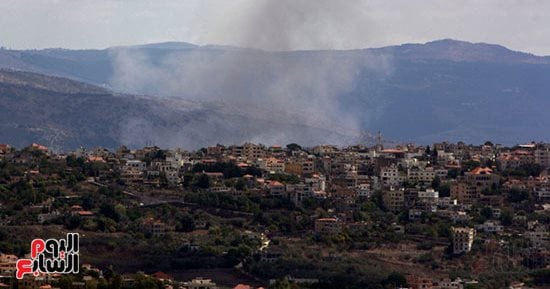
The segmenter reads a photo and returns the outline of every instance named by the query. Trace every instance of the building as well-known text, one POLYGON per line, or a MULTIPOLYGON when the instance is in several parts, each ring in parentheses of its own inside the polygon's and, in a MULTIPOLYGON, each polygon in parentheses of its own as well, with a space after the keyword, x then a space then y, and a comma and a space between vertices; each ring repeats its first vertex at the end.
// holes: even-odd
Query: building
POLYGON ((343 224, 339 219, 335 218, 321 218, 315 220, 314 228, 316 233, 322 234, 325 235, 329 235, 338 234, 342 232, 343 228, 343 224))
POLYGON ((545 226, 538 223, 535 223, 535 224, 531 226, 530 230, 525 233, 526 238, 528 239, 531 245, 532 246, 536 248, 546 248, 550 245, 549 240, 549 238, 550 234, 545 226))
POLYGON ((433 289, 433 282, 431 278, 414 275, 410 274, 405 276, 408 286, 409 289, 433 289))
POLYGON ((416 166, 409 168, 407 172, 408 176, 408 180, 411 182, 424 183, 424 184, 431 183, 434 179, 436 175, 436 173, 433 167, 432 166, 428 166, 423 168, 420 168, 416 166))
POLYGON ((398 212, 404 207, 405 201, 405 194, 404 190, 400 189, 396 190, 392 188, 390 190, 386 191, 383 192, 383 202, 387 209, 393 212, 398 212))
POLYGON ((258 145, 250 143, 245 143, 243 146, 243 157, 244 157, 249 160, 254 160, 265 157, 265 147, 258 145))
POLYGON ((215 283, 210 279, 206 279, 202 277, 197 277, 197 278, 190 280, 192 281, 184 282, 183 284, 183 288, 186 289, 216 289, 218 288, 216 283, 215 283))
POLYGON ((435 283, 434 289, 436 288, 439 289, 463 289, 464 287, 463 281, 459 278, 455 279, 457 280, 452 280, 447 278, 447 279, 440 280, 436 285, 435 283))
POLYGON ((550 145, 548 144, 543 144, 545 145, 540 145, 535 149, 534 154, 534 161, 535 163, 547 168, 550 167, 550 145))
POLYGON ((480 193, 475 185, 463 181, 459 181, 451 184, 450 192, 451 198, 457 200, 459 204, 472 205, 476 203, 479 199, 481 194, 480 193))
POLYGON ((437 207, 439 203, 439 192, 434 190, 435 189, 428 189, 424 191, 418 191, 418 205, 428 211, 432 211, 433 212, 437 211, 437 207))
POLYGON ((269 195, 271 196, 280 197, 285 195, 286 193, 286 188, 284 184, 278 181, 272 180, 271 182, 270 180, 268 184, 269 188, 269 195))
POLYGON ((140 229, 145 233, 150 234, 154 237, 160 237, 165 235, 169 232, 174 230, 169 226, 159 220, 156 220, 152 218, 147 218, 142 221, 140 225, 140 229))
POLYGON ((492 169, 484 167, 477 167, 465 175, 465 180, 469 183, 476 186, 480 190, 490 189, 494 186, 498 185, 500 181, 500 176, 493 173, 492 169))
POLYGON ((473 228, 463 227, 454 227, 451 229, 452 235, 452 245, 454 254, 459 254, 466 253, 471 251, 475 235, 475 231, 473 228))
POLYGON ((8 275, 10 276, 15 274, 16 270, 16 268, 17 256, 8 254, 1 254, 0 252, 0 275, 8 275))
POLYGON ((387 187, 394 186, 400 186, 401 184, 404 180, 404 178, 396 165, 392 164, 392 165, 385 167, 381 168, 380 173, 380 180, 382 184, 383 185, 387 187))
POLYGON ((486 221, 485 223, 478 225, 475 226, 475 228, 478 232, 479 231, 490 233, 497 233, 502 231, 503 230, 503 226, 498 222, 494 221, 486 221))

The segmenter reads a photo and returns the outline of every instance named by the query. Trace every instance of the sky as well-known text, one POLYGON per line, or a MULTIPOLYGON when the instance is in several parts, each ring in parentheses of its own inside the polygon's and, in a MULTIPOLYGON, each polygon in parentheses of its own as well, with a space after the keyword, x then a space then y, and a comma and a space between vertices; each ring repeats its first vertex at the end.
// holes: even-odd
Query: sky
POLYGON ((183 41, 201 45, 212 44, 240 46, 273 50, 332 49, 349 49, 385 46, 406 43, 421 43, 444 38, 500 44, 512 49, 543 55, 550 55, 550 0, 463 0, 459 1, 425 0, 270 0, 110 0, 0 0, 0 45, 12 49, 27 49, 61 47, 74 49, 93 48, 171 41, 183 41))

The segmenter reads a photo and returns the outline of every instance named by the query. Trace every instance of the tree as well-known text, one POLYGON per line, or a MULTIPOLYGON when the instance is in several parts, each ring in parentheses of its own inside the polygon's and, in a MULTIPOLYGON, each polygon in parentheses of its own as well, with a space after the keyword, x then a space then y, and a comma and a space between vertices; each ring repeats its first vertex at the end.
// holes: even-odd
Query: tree
POLYGON ((408 286, 405 276, 403 274, 396 272, 392 272, 386 279, 384 283, 391 286, 395 286, 395 288, 405 287, 409 287, 408 286))
POLYGON ((286 148, 288 149, 286 150, 293 151, 302 150, 302 147, 299 145, 295 143, 289 143, 291 144, 287 144, 286 148))
POLYGON ((439 189, 441 184, 441 180, 439 176, 437 176, 433 179, 432 183, 432 187, 434 190, 438 190, 439 189))
POLYGON ((208 189, 210 186, 210 181, 209 177, 205 174, 201 174, 196 180, 195 182, 195 186, 202 189, 208 189))
POLYGON ((501 211, 500 219, 503 226, 508 226, 512 225, 514 216, 514 212, 513 209, 509 208, 506 208, 501 211))
POLYGON ((518 203, 523 201, 529 199, 529 192, 524 190, 521 190, 513 188, 508 193, 507 200, 513 203, 518 203))
POLYGON ((239 191, 245 191, 247 188, 245 181, 243 179, 239 179, 235 184, 235 189, 239 191))
POLYGON ((492 216, 492 209, 489 207, 485 207, 481 209, 480 214, 481 215, 487 219, 490 219, 492 216))

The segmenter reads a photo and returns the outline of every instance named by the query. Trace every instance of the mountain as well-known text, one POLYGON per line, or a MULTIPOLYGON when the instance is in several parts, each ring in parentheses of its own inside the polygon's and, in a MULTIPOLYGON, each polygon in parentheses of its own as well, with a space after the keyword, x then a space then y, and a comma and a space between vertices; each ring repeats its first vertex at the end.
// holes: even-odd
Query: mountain
MULTIPOLYGON (((309 144, 335 142, 339 144, 363 140, 356 137, 364 130, 372 132, 380 130, 388 139, 426 143, 444 140, 480 143, 489 139, 499 143, 510 144, 531 140, 549 141, 550 115, 546 111, 550 104, 550 58, 510 50, 502 46, 445 39, 426 43, 342 51, 266 51, 219 46, 200 46, 184 43, 166 43, 92 50, 75 50, 55 49, 19 51, 13 50, 0 50, 0 67, 63 77, 95 85, 108 91, 117 91, 123 94, 110 93, 119 102, 131 102, 135 109, 151 112, 135 101, 137 95, 153 95, 157 97, 140 97, 168 111, 173 111, 167 103, 180 102, 191 103, 202 108, 192 111, 213 122, 209 129, 194 131, 205 141, 204 145, 219 142, 240 142, 248 140, 271 143, 282 143, 293 139, 309 144)), ((173 146, 180 138, 167 133, 181 120, 177 112, 173 119, 161 113, 146 116, 156 119, 154 128, 166 127, 167 135, 158 135, 173 146)), ((176 132, 186 134, 193 126, 186 125, 184 129, 179 128, 176 132)), ((120 142, 114 133, 108 144, 120 142)))
POLYGON ((408 60, 447 60, 457 62, 485 62, 500 63, 519 64, 523 63, 542 64, 550 64, 550 58, 538 56, 532 54, 514 51, 500 45, 481 43, 473 43, 449 39, 444 39, 421 44, 406 44, 398 46, 391 46, 372 50, 380 52, 389 52, 401 59, 408 60))
POLYGON ((333 140, 345 137, 343 134, 283 121, 277 122, 240 115, 219 106, 188 101, 175 98, 160 98, 113 93, 103 88, 63 78, 18 71, 0 70, 0 143, 8 143, 18 147, 26 146, 33 142, 37 142, 58 150, 74 149, 81 146, 92 147, 100 146, 111 148, 124 144, 134 147, 141 146, 151 142, 164 147, 197 148, 204 145, 215 144, 221 139, 231 143, 239 143, 244 139, 249 139, 277 131, 289 131, 288 137, 306 142, 321 142, 321 135, 333 140))

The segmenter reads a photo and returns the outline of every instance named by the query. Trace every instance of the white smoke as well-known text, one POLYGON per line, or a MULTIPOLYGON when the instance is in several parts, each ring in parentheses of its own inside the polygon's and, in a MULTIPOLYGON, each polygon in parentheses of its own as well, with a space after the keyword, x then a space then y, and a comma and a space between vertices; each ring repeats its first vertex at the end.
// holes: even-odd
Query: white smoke
MULTIPOLYGON (((261 48, 265 50, 209 47, 184 50, 155 52, 156 55, 132 48, 113 50, 114 74, 111 84, 117 90, 154 95, 178 97, 190 100, 216 104, 220 112, 263 121, 263 128, 252 127, 254 124, 218 124, 234 130, 229 141, 225 134, 218 134, 219 139, 207 137, 202 141, 214 141, 219 143, 253 141, 267 144, 297 142, 344 144, 350 140, 341 136, 359 136, 364 117, 348 111, 342 99, 345 95, 353 92, 365 69, 387 75, 392 71, 391 57, 372 55, 366 51, 285 51, 301 45, 307 47, 326 47, 331 45, 336 48, 343 46, 346 40, 361 36, 369 28, 363 26, 367 17, 359 1, 342 2, 325 0, 309 1, 254 1, 245 17, 224 23, 218 23, 221 27, 212 29, 214 34, 229 28, 238 30, 237 37, 249 47, 261 48), (280 131, 281 127, 291 128, 288 124, 301 125, 300 132, 280 131), (315 132, 305 132, 303 127, 315 128, 315 132)), ((123 129, 128 132, 123 139, 127 141, 137 135, 130 125, 123 129)), ((177 136, 188 135, 192 126, 180 127, 177 136)), ((209 134, 213 127, 200 127, 203 134, 209 134)), ((177 138, 177 140, 189 144, 189 140, 177 138)), ((144 123, 133 119, 131 123, 144 123)), ((194 146, 209 145, 210 143, 198 144, 194 146)), ((150 133, 155 134, 156 129, 152 128, 150 133)), ((174 140, 164 140, 172 144, 174 140)))

